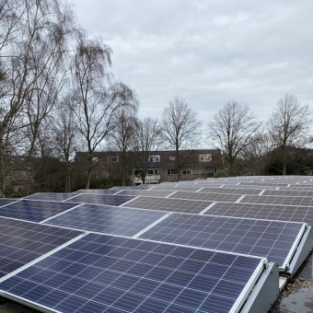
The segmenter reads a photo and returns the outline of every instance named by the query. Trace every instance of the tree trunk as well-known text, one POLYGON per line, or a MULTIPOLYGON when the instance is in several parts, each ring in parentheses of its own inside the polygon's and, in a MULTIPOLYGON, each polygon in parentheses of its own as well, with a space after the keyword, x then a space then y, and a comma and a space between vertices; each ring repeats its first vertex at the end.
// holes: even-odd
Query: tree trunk
POLYGON ((90 184, 91 180, 92 170, 90 166, 88 169, 88 174, 87 178, 86 189, 90 189, 90 184))
POLYGON ((65 167, 65 192, 68 193, 70 192, 70 167, 68 162, 66 162, 65 167))

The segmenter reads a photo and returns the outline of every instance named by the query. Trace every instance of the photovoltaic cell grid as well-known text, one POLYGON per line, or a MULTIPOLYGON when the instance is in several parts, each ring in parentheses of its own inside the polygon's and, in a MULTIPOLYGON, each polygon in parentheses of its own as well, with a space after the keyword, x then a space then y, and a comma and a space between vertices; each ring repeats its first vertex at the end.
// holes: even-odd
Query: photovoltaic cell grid
POLYGON ((153 187, 152 191, 164 190, 173 192, 176 191, 189 191, 196 192, 202 188, 201 186, 189 185, 191 186, 180 185, 176 187, 172 186, 165 186, 159 185, 155 187, 153 187))
POLYGON ((0 208, 0 216, 35 222, 40 222, 55 215, 63 212, 77 205, 78 204, 57 202, 37 201, 23 200, 8 205, 0 208))
POLYGON ((135 196, 124 196, 114 195, 106 194, 108 195, 90 194, 80 194, 77 196, 65 202, 82 203, 91 203, 109 205, 119 206, 120 205, 135 198, 135 196))
POLYGON ((122 190, 148 190, 152 188, 154 186, 146 184, 148 185, 131 186, 116 186, 111 188, 110 190, 115 190, 116 192, 122 190))
POLYGON ((288 189, 290 190, 278 190, 276 191, 272 190, 268 190, 264 191, 262 195, 277 196, 288 196, 307 197, 313 197, 313 190, 305 191, 301 189, 296 190, 289 188, 288 189))
POLYGON ((72 228, 117 235, 133 236, 142 230, 162 217, 164 213, 156 211, 150 211, 135 209, 128 209, 119 207, 85 204, 45 222, 46 224, 72 228))
POLYGON ((288 185, 288 183, 284 183, 270 182, 250 182, 240 181, 239 183, 242 185, 248 186, 252 185, 259 186, 268 186, 283 187, 287 187, 288 185))
POLYGON ((1 198, 0 201, 0 207, 1 207, 10 203, 16 202, 18 200, 16 199, 9 199, 1 198))
POLYGON ((138 190, 132 189, 130 190, 126 189, 128 190, 123 190, 119 192, 118 191, 118 195, 129 195, 138 196, 157 197, 165 197, 171 194, 172 192, 173 191, 165 190, 153 190, 149 191, 143 190, 138 190))
POLYGON ((218 202, 211 207, 205 214, 224 216, 228 216, 250 218, 264 219, 279 220, 295 222, 304 222, 309 224, 313 226, 313 207, 301 206, 288 206, 282 205, 260 204, 227 203, 218 202))
POLYGON ((139 197, 124 205, 127 207, 138 208, 145 209, 172 212, 193 213, 198 214, 212 204, 212 202, 204 201, 182 200, 178 199, 160 198, 139 197))
POLYGON ((106 189, 81 189, 72 193, 73 195, 78 194, 109 194, 114 194, 119 191, 118 190, 106 189))
POLYGON ((131 239, 116 238, 109 236, 89 234, 67 247, 57 252, 0 284, 0 289, 11 294, 61 312, 93 313, 108 312, 127 312, 146 313, 150 312, 185 313, 214 313, 224 313, 229 312, 251 277, 262 264, 262 259, 210 251, 200 250, 189 248, 131 239))
POLYGON ((61 245, 81 234, 82 232, 63 229, 32 223, 4 218, 0 218, 0 278, 8 274, 30 262, 61 245))
POLYGON ((262 220, 231 218, 222 217, 176 214, 172 214, 162 221, 141 235, 140 238, 172 243, 204 248, 221 250, 263 257, 267 257, 271 261, 278 263, 281 267, 285 264, 286 258, 298 235, 303 225, 299 223, 281 222, 262 220))
POLYGON ((261 191, 262 190, 248 189, 243 189, 219 188, 213 188, 205 187, 198 191, 201 193, 207 193, 226 194, 231 194, 240 195, 247 194, 258 195, 261 191))
POLYGON ((189 192, 183 192, 179 191, 169 196, 169 198, 176 199, 200 200, 205 201, 225 201, 234 202, 238 200, 242 195, 222 194, 212 193, 208 193, 202 192, 204 193, 197 192, 199 193, 189 192))
POLYGON ((75 196, 75 194, 71 193, 48 193, 50 192, 44 193, 44 192, 42 193, 36 193, 26 197, 23 199, 32 200, 51 201, 58 201, 60 202, 71 198, 75 196))
POLYGON ((307 206, 313 206, 313 197, 299 197, 279 196, 267 196, 263 195, 259 196, 253 196, 247 195, 239 202, 242 203, 252 203, 273 204, 282 204, 286 205, 307 206))

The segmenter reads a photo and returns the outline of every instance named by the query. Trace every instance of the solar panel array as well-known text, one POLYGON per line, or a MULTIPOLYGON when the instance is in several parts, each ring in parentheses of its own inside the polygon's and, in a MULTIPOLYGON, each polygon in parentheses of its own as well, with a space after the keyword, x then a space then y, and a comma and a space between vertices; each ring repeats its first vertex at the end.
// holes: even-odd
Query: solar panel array
MULTIPOLYGON (((313 179, 296 177, 285 179, 258 177, 249 178, 241 177, 214 180, 144 185, 137 187, 115 187, 109 190, 79 190, 70 194, 50 193, 38 193, 21 200, 0 200, 0 225, 4 241, 0 243, 0 295, 20 300, 51 312, 113 312, 118 313, 143 312, 191 312, 237 312, 251 303, 246 301, 252 291, 266 288, 265 259, 278 264, 282 272, 289 270, 289 266, 307 244, 310 227, 302 222, 313 225, 312 201, 313 179), (300 185, 305 185, 305 190, 298 189, 300 185)), ((273 293, 273 300, 278 296, 274 286, 273 293)))
POLYGON ((113 205, 118 206, 135 198, 135 196, 128 196, 105 194, 79 194, 74 197, 66 201, 68 202, 81 203, 91 203, 100 204, 113 205))
POLYGON ((213 202, 205 201, 184 200, 180 199, 159 198, 139 197, 122 206, 133 208, 139 208, 153 210, 157 210, 170 212, 195 213, 197 214, 200 213, 211 205, 213 204, 213 202))
POLYGON ((50 219, 45 222, 46 224, 72 228, 104 233, 108 234, 128 236, 133 236, 151 224, 164 216, 164 213, 156 211, 151 211, 135 209, 128 209, 110 206, 103 206, 86 204, 78 207, 54 218, 50 219))
POLYGON ((41 261, 0 284, 0 289, 6 292, 60 312, 187 312, 229 312, 258 266, 262 265, 261 259, 209 251, 205 251, 131 239, 124 239, 101 235, 90 234, 76 242, 41 261))
POLYGON ((59 214, 72 208, 78 204, 57 202, 52 202, 44 201, 46 202, 39 201, 21 200, 7 205, 0 208, 0 216, 35 222, 40 222, 45 220, 51 217, 59 214))
POLYGON ((174 243, 191 246, 228 251, 262 257, 266 256, 269 260, 279 264, 281 268, 290 261, 286 259, 300 232, 303 226, 301 223, 292 223, 263 220, 245 219, 239 219, 209 216, 199 216, 179 214, 172 214, 142 235, 141 238, 174 243))
POLYGON ((50 251, 58 247, 81 234, 83 232, 57 228, 33 223, 32 223, 10 219, 0 217, 0 279, 6 275, 20 268, 30 262, 35 260, 50 251))

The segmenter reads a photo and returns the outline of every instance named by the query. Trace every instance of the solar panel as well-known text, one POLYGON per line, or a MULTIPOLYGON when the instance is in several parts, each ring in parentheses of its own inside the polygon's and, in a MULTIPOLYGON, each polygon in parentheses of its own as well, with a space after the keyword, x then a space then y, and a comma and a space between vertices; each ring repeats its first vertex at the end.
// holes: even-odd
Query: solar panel
POLYGON ((131 186, 115 186, 110 189, 111 190, 117 191, 124 190, 148 190, 152 188, 153 186, 148 184, 147 185, 131 186))
POLYGON ((77 204, 70 203, 39 201, 23 200, 8 205, 0 208, 0 216, 7 217, 15 218, 17 219, 35 222, 40 222, 50 217, 61 213, 76 206, 77 204))
POLYGON ((206 201, 181 200, 179 199, 159 198, 139 197, 122 206, 129 207, 147 209, 163 211, 172 212, 180 212, 195 213, 197 214, 201 212, 211 205, 212 205, 212 202, 206 201))
POLYGON ((157 312, 178 312, 193 313, 238 311, 236 300, 252 288, 253 277, 259 277, 263 268, 262 259, 210 251, 200 250, 190 248, 131 239, 116 238, 109 236, 90 234, 1 283, 0 287, 5 293, 36 304, 54 311, 63 312, 90 312, 94 313, 103 312, 134 312, 138 313, 157 312))
POLYGON ((204 187, 199 190, 200 193, 209 193, 228 194, 234 194, 238 195, 246 194, 257 195, 259 194, 261 190, 255 189, 246 189, 230 188, 214 188, 204 187))
POLYGON ((277 204, 305 206, 313 206, 313 198, 311 197, 299 197, 279 196, 267 196, 263 195, 259 196, 253 196, 247 195, 242 199, 241 199, 240 203, 261 203, 266 204, 264 203, 273 204, 277 204))
POLYGON ((75 194, 71 193, 52 193, 46 192, 48 193, 43 192, 39 192, 26 197, 23 199, 31 200, 52 201, 56 201, 61 202, 65 200, 67 200, 75 196, 75 194))
POLYGON ((137 190, 131 189, 132 190, 126 189, 128 190, 123 190, 119 192, 118 191, 118 195, 133 195, 138 196, 157 197, 165 197, 169 196, 172 192, 173 191, 165 190, 150 190, 152 191, 141 190, 135 189, 137 190))
POLYGON ((76 196, 76 197, 69 200, 66 202, 85 203, 90 203, 101 204, 118 206, 135 198, 135 196, 125 196, 113 195, 107 194, 109 195, 89 194, 80 194, 76 196))
POLYGON ((81 189, 71 193, 74 194, 114 194, 119 190, 107 189, 81 189))
POLYGON ((7 205, 7 204, 12 203, 17 201, 17 199, 12 199, 0 198, 0 207, 7 205))
POLYGON ((152 191, 166 190, 169 191, 173 192, 174 191, 191 191, 196 192, 202 188, 201 186, 189 185, 191 186, 179 185, 175 186, 177 187, 171 186, 167 186, 160 185, 153 187, 152 191))
POLYGON ((303 206, 292 206, 268 204, 262 204, 258 203, 254 204, 234 203, 226 203, 218 202, 213 205, 210 208, 205 214, 225 216, 242 217, 264 219, 279 220, 297 222, 304 222, 309 224, 313 226, 313 207, 303 206))
POLYGON ((213 201, 227 201, 234 202, 239 200, 241 196, 241 195, 224 194, 199 192, 198 193, 177 191, 168 197, 170 198, 194 200, 213 201))
POLYGON ((297 190, 289 188, 284 188, 288 190, 268 190, 264 191, 262 195, 277 196, 286 196, 309 197, 313 197, 313 190, 305 191, 303 189, 299 189, 297 190))
POLYGON ((85 230, 110 234, 129 236, 133 236, 148 226, 164 216, 164 213, 156 211, 151 211, 136 209, 128 209, 119 207, 85 204, 45 222, 46 224, 85 230))
POLYGON ((33 223, 4 218, 0 217, 0 278, 10 273, 50 251, 56 248, 83 233, 82 232, 57 228, 33 223))
POLYGON ((291 249, 298 237, 304 230, 304 224, 286 222, 263 220, 231 218, 212 216, 206 216, 179 214, 172 214, 164 219, 141 235, 140 238, 205 248, 221 250, 258 256, 263 257, 267 257, 270 261, 278 263, 281 268, 291 261, 287 258, 291 249))

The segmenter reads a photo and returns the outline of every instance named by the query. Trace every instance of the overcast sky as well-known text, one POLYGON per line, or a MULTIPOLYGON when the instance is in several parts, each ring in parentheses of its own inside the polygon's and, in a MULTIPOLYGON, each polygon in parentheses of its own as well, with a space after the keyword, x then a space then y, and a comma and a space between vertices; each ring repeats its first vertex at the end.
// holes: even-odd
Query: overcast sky
POLYGON ((203 121, 207 121, 230 100, 247 103, 258 118, 264 121, 269 117, 278 99, 288 92, 296 95, 302 104, 309 104, 313 110, 313 0, 265 0, 261 1, 241 0, 156 0, 74 0, 74 5, 79 23, 88 33, 91 38, 101 36, 104 42, 113 49, 113 64, 112 71, 116 79, 120 80, 129 85, 136 91, 140 102, 140 116, 161 117, 164 107, 177 96, 185 99, 203 121))

